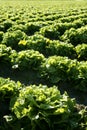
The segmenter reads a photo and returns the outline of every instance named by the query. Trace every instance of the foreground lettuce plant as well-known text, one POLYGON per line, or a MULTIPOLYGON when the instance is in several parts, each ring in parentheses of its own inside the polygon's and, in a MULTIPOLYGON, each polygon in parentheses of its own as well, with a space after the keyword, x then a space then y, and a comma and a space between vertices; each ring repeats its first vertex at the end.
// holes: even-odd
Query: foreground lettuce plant
POLYGON ((77 112, 75 100, 70 98, 69 97, 66 92, 62 95, 61 95, 59 90, 54 86, 49 88, 47 86, 43 85, 35 86, 37 85, 31 85, 28 87, 26 87, 20 90, 19 95, 19 96, 15 97, 14 96, 11 102, 10 106, 11 110, 14 114, 18 121, 19 119, 20 123, 20 127, 24 129, 23 130, 29 129, 34 130, 59 130, 57 129, 64 130, 75 130, 75 128, 79 128, 79 124, 81 116, 81 114, 77 112))

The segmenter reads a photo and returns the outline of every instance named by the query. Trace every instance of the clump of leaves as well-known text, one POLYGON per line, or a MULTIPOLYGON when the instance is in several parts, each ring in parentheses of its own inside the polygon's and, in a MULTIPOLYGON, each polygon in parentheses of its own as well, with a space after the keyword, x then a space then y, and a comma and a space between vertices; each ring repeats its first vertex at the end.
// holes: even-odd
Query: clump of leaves
POLYGON ((75 49, 78 56, 78 59, 83 60, 87 60, 87 44, 80 44, 76 46, 75 49))
POLYGON ((12 61, 13 67, 11 67, 15 69, 18 68, 21 70, 22 68, 22 70, 27 68, 28 69, 32 69, 30 68, 37 70, 42 63, 43 63, 45 59, 44 55, 39 53, 38 51, 31 50, 27 50, 25 51, 21 51, 17 53, 13 53, 15 54, 10 58, 14 59, 12 61))
POLYGON ((64 56, 71 57, 72 58, 76 56, 76 53, 73 45, 71 44, 66 43, 54 40, 53 41, 51 40, 47 41, 50 43, 46 46, 46 53, 48 56, 55 55, 64 56))
POLYGON ((41 77, 48 79, 51 83, 57 83, 62 80, 64 81, 67 80, 68 76, 68 72, 67 74, 69 63, 70 65, 71 60, 66 57, 58 56, 51 56, 45 60, 47 61, 43 63, 40 68, 40 73, 41 77))
POLYGON ((30 36, 29 35, 27 40, 21 40, 18 44, 19 48, 24 49, 24 48, 31 49, 38 51, 41 53, 45 53, 46 44, 48 43, 46 43, 47 39, 43 36, 38 34, 33 34, 35 35, 30 36))
POLYGON ((78 74, 77 80, 76 78, 74 83, 76 84, 75 85, 75 89, 76 88, 82 91, 87 92, 87 62, 85 61, 81 61, 83 62, 79 62, 77 68, 79 73, 78 74))
POLYGON ((21 40, 26 38, 27 37, 25 33, 20 30, 15 30, 17 31, 12 32, 14 31, 7 32, 4 34, 2 43, 8 45, 6 46, 10 46, 14 49, 18 49, 18 42, 21 40))
POLYGON ((7 45, 0 44, 0 59, 2 62, 5 61, 10 61, 10 56, 12 53, 12 48, 10 47, 5 46, 7 45))
POLYGON ((28 87, 24 88, 20 90, 19 96, 14 97, 12 98, 10 106, 12 111, 15 115, 15 116, 20 122, 21 124, 24 119, 27 119, 24 123, 19 126, 23 128, 23 130, 29 129, 34 130, 40 129, 39 130, 55 130, 59 129, 64 130, 74 130, 75 128, 79 128, 79 122, 81 117, 81 113, 78 113, 76 109, 76 103, 74 99, 69 98, 68 94, 66 92, 62 95, 61 95, 59 90, 58 90, 56 86, 55 86, 48 88, 47 86, 43 85, 35 86, 37 85, 31 85, 28 87))
POLYGON ((48 38, 52 40, 58 40, 60 36, 60 31, 59 33, 58 28, 53 25, 49 26, 46 26, 42 28, 41 28, 40 32, 43 36, 48 38))
POLYGON ((77 28, 79 29, 71 28, 70 29, 65 31, 64 35, 61 36, 62 40, 65 40, 71 43, 76 46, 76 45, 80 44, 85 43, 87 42, 87 26, 83 26, 85 27, 77 28))
POLYGON ((65 94, 62 96, 61 96, 59 91, 55 87, 51 88, 47 88, 47 86, 41 86, 43 85, 38 86, 32 85, 31 86, 24 88, 20 91, 19 97, 16 97, 16 99, 13 98, 11 102, 11 108, 12 110, 15 114, 18 119, 21 119, 25 117, 28 117, 31 122, 31 130, 36 129, 36 127, 43 130, 44 129, 45 129, 53 127, 55 126, 51 126, 55 124, 56 124, 57 120, 60 120, 59 117, 55 122, 55 119, 53 123, 53 119, 57 116, 61 117, 61 120, 62 122, 66 122, 65 119, 67 119, 67 116, 68 118, 71 111, 68 111, 68 109, 74 110, 73 109, 74 101, 69 99, 68 100, 67 94, 65 94), (66 101, 70 102, 70 106, 68 106, 66 105, 66 101), (64 116, 64 120, 63 118, 63 114, 65 115, 65 113, 67 113, 66 116, 64 116), (44 125, 42 126, 41 124, 42 120, 44 125), (53 116, 53 118, 52 119, 52 114, 53 116), (59 101, 61 100, 62 102, 59 101), (69 107, 72 106, 71 108, 69 107), (46 127, 47 125, 47 128, 46 127))
POLYGON ((2 100, 9 99, 14 95, 18 93, 20 88, 22 87, 21 83, 18 81, 17 83, 13 81, 8 78, 9 79, 0 78, 0 96, 2 100))

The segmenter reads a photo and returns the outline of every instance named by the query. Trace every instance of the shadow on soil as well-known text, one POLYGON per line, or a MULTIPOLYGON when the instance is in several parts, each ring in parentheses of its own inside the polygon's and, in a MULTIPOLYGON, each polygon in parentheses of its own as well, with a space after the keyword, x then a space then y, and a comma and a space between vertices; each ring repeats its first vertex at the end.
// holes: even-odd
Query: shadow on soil
MULTIPOLYGON (((1 62, 0 67, 0 77, 6 78, 10 78, 12 80, 16 81, 20 81, 22 83, 26 85, 34 84, 38 85, 39 84, 44 84, 50 86, 54 86, 51 84, 48 83, 50 82, 45 81, 42 79, 38 78, 38 76, 36 72, 32 70, 25 70, 21 71, 17 70, 12 70, 10 66, 7 64, 2 64, 1 62)), ((63 83, 64 82, 60 83, 59 82, 58 87, 61 93, 64 93, 64 91, 67 91, 68 95, 72 98, 76 98, 76 102, 80 104, 86 105, 87 107, 87 91, 86 93, 82 92, 79 91, 72 88, 72 84, 66 82, 65 84, 65 82, 63 83)))

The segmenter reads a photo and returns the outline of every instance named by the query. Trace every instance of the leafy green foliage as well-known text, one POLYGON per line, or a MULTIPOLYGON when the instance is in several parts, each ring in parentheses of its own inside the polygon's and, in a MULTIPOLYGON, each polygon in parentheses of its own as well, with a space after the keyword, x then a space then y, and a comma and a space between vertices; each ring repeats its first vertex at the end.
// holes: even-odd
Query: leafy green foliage
POLYGON ((32 36, 30 36, 27 38, 28 39, 23 42, 23 40, 20 40, 19 44, 18 42, 19 48, 24 49, 24 48, 27 49, 32 49, 40 52, 41 53, 45 54, 45 50, 47 42, 47 39, 41 35, 37 34, 36 34, 32 36), (23 43, 25 42, 25 44, 23 43))
POLYGON ((8 29, 8 32, 16 31, 19 30, 23 32, 25 32, 26 28, 25 25, 24 25, 20 23, 21 24, 13 24, 13 26, 8 29))
POLYGON ((74 100, 69 98, 66 92, 62 96, 59 91, 56 87, 47 88, 49 87, 42 85, 37 86, 33 85, 30 86, 25 88, 24 88, 21 90, 19 95, 17 98, 13 98, 11 102, 11 106, 10 106, 12 110, 15 114, 18 119, 21 120, 26 117, 28 118, 27 122, 25 122, 25 125, 22 127, 24 127, 28 124, 29 126, 27 127, 32 129, 30 130, 34 130, 38 129, 42 130, 53 129, 70 129, 70 130, 75 128, 78 127, 78 121, 80 116, 78 113, 76 117, 75 118, 74 116, 75 106, 75 102, 74 100), (77 120, 77 122, 75 119, 74 118, 78 119, 77 120), (28 122, 31 122, 30 125, 28 122), (75 121, 74 123, 74 119, 75 121), (41 124, 42 122, 42 126, 41 124), (73 124, 75 125, 72 125, 73 124))
POLYGON ((78 68, 79 62, 76 61, 78 60, 72 60, 66 57, 58 56, 50 56, 47 60, 46 58, 46 62, 44 62, 41 66, 40 71, 40 75, 44 78, 48 79, 50 81, 48 82, 54 83, 58 83, 60 81, 65 81, 70 80, 72 81, 73 79, 73 81, 78 79, 79 72, 78 68))
POLYGON ((50 39, 44 37, 44 36, 37 34, 36 34, 32 36, 29 36, 27 40, 20 40, 19 44, 18 42, 19 48, 24 49, 33 49, 37 51, 38 51, 43 54, 47 57, 53 55, 66 56, 72 58, 76 57, 76 54, 74 46, 71 44, 66 43, 54 40, 50 40, 50 39))
POLYGON ((2 41, 4 33, 3 31, 0 31, 0 43, 2 41))
POLYGON ((55 55, 60 56, 66 56, 70 58, 75 58, 76 57, 76 53, 73 45, 71 44, 65 43, 58 41, 55 40, 53 41, 48 40, 48 45, 46 47, 46 52, 47 56, 55 55))
POLYGON ((85 129, 87 122, 87 117, 86 113, 87 111, 85 108, 81 108, 79 111, 80 106, 77 106, 75 100, 70 98, 66 92, 65 93, 61 95, 59 90, 58 90, 56 86, 51 87, 49 88, 45 85, 41 85, 35 86, 37 85, 24 86, 19 82, 15 83, 15 82, 8 79, 6 79, 0 78, 0 96, 2 100, 6 104, 7 99, 10 99, 10 108, 8 106, 8 110, 10 109, 9 114, 10 115, 4 115, 2 124, 0 125, 0 129, 2 130, 5 128, 6 130, 10 129, 14 130, 19 129, 19 130, 23 129, 24 130, 28 129, 35 130, 39 129, 40 130, 56 129, 71 130, 81 129, 81 130, 85 129))
POLYGON ((8 78, 9 79, 0 78, 0 100, 10 99, 10 98, 16 94, 16 96, 19 90, 22 86, 20 82, 14 83, 16 82, 12 81, 8 78))
POLYGON ((75 47, 77 55, 78 55, 78 59, 81 60, 87 60, 87 44, 80 44, 75 47))
POLYGON ((27 24, 25 25, 26 27, 26 31, 25 31, 27 35, 33 35, 35 32, 39 31, 40 27, 39 25, 30 23, 31 24, 27 24))
POLYGON ((68 75, 67 74, 68 68, 70 61, 67 57, 53 56, 52 56, 48 58, 45 63, 43 63, 40 69, 41 76, 44 77, 50 81, 50 82, 55 83, 59 82, 61 80, 66 80, 68 75))
POLYGON ((3 22, 4 28, 4 32, 5 32, 11 27, 12 27, 13 22, 12 21, 7 19, 7 20, 3 22))
POLYGON ((4 62, 9 61, 10 63, 10 56, 12 53, 12 48, 10 47, 5 46, 7 45, 0 44, 0 58, 1 62, 4 62))
POLYGON ((73 28, 69 29, 71 30, 66 30, 66 31, 62 37, 60 37, 64 40, 68 40, 67 41, 72 43, 72 44, 76 46, 78 44, 86 43, 87 41, 87 26, 79 28, 77 30, 73 28))
POLYGON ((79 70, 78 77, 75 82, 76 84, 76 88, 81 90, 82 91, 87 91, 87 62, 82 61, 84 62, 79 62, 77 69, 79 70))
MULTIPOLYGON (((68 76, 67 78, 69 79, 67 80, 74 81, 78 79, 79 72, 78 68, 79 62, 76 60, 70 60, 70 62, 68 66, 68 72, 67 70, 68 76)), ((75 86, 74 85, 74 87, 75 87, 75 86)))
POLYGON ((53 26, 46 26, 48 27, 44 26, 46 27, 41 28, 40 32, 43 36, 53 40, 55 39, 59 39, 60 33, 56 30, 58 29, 53 26))
POLYGON ((27 50, 25 51, 21 51, 17 54, 17 58, 15 53, 15 55, 13 55, 13 60, 12 61, 13 67, 14 69, 18 68, 23 70, 24 69, 26 68, 31 69, 31 68, 37 70, 41 64, 45 61, 45 57, 37 51, 31 50, 27 50))
POLYGON ((13 32, 7 32, 4 34, 2 43, 8 45, 6 46, 11 46, 13 48, 17 49, 18 47, 18 42, 23 39, 26 38, 26 34, 23 32, 19 30, 17 30, 13 32))
POLYGON ((50 81, 48 82, 55 84, 60 82, 58 81, 69 81, 73 82, 73 85, 72 86, 77 89, 83 91, 85 91, 86 93, 87 89, 86 85, 87 83, 87 70, 86 72, 87 68, 87 62, 78 62, 77 60, 73 60, 66 58, 68 57, 54 56, 50 56, 40 67, 39 72, 40 76, 46 80, 50 81))
MULTIPOLYGON (((22 1, 20 4, 20 1, 14 1, 14 6, 12 1, 1 1, 0 4, 0 64, 0 76, 9 77, 17 81, 19 79, 24 83, 30 84, 31 83, 39 84, 40 83, 52 85, 59 85, 59 89, 61 86, 61 90, 66 88, 66 83, 70 89, 76 90, 84 91, 86 96, 87 88, 87 69, 86 54, 87 32, 87 7, 86 9, 87 1, 68 1, 66 6, 65 1, 61 2, 59 1, 53 2, 55 1, 37 1, 28 1, 22 1)), ((22 85, 19 81, 15 82, 9 79, 0 78, 0 130, 87 130, 87 111, 86 107, 81 108, 81 106, 76 104, 74 100, 69 98, 66 92, 62 95, 60 94, 59 90, 55 87, 48 88, 47 86, 43 85, 34 85, 26 86, 22 85)))

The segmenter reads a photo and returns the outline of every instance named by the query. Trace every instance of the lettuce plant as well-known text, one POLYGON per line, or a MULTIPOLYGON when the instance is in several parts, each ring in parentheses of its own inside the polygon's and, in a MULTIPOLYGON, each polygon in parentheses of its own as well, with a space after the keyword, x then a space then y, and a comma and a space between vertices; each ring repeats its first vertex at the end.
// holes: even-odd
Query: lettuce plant
POLYGON ((22 120, 26 118, 28 120, 24 122, 24 125, 21 124, 23 130, 25 130, 27 126, 27 129, 35 130, 39 129, 40 130, 55 130, 59 129, 68 130, 73 130, 73 129, 78 127, 78 121, 80 117, 80 115, 78 114, 74 115, 76 110, 75 105, 76 104, 74 99, 69 98, 69 97, 66 92, 62 95, 61 95, 59 90, 54 86, 49 88, 47 86, 43 85, 35 86, 37 85, 30 85, 28 88, 28 86, 20 90, 19 95, 20 96, 13 97, 11 101, 10 107, 12 111, 15 115, 17 119, 22 121, 22 120))

